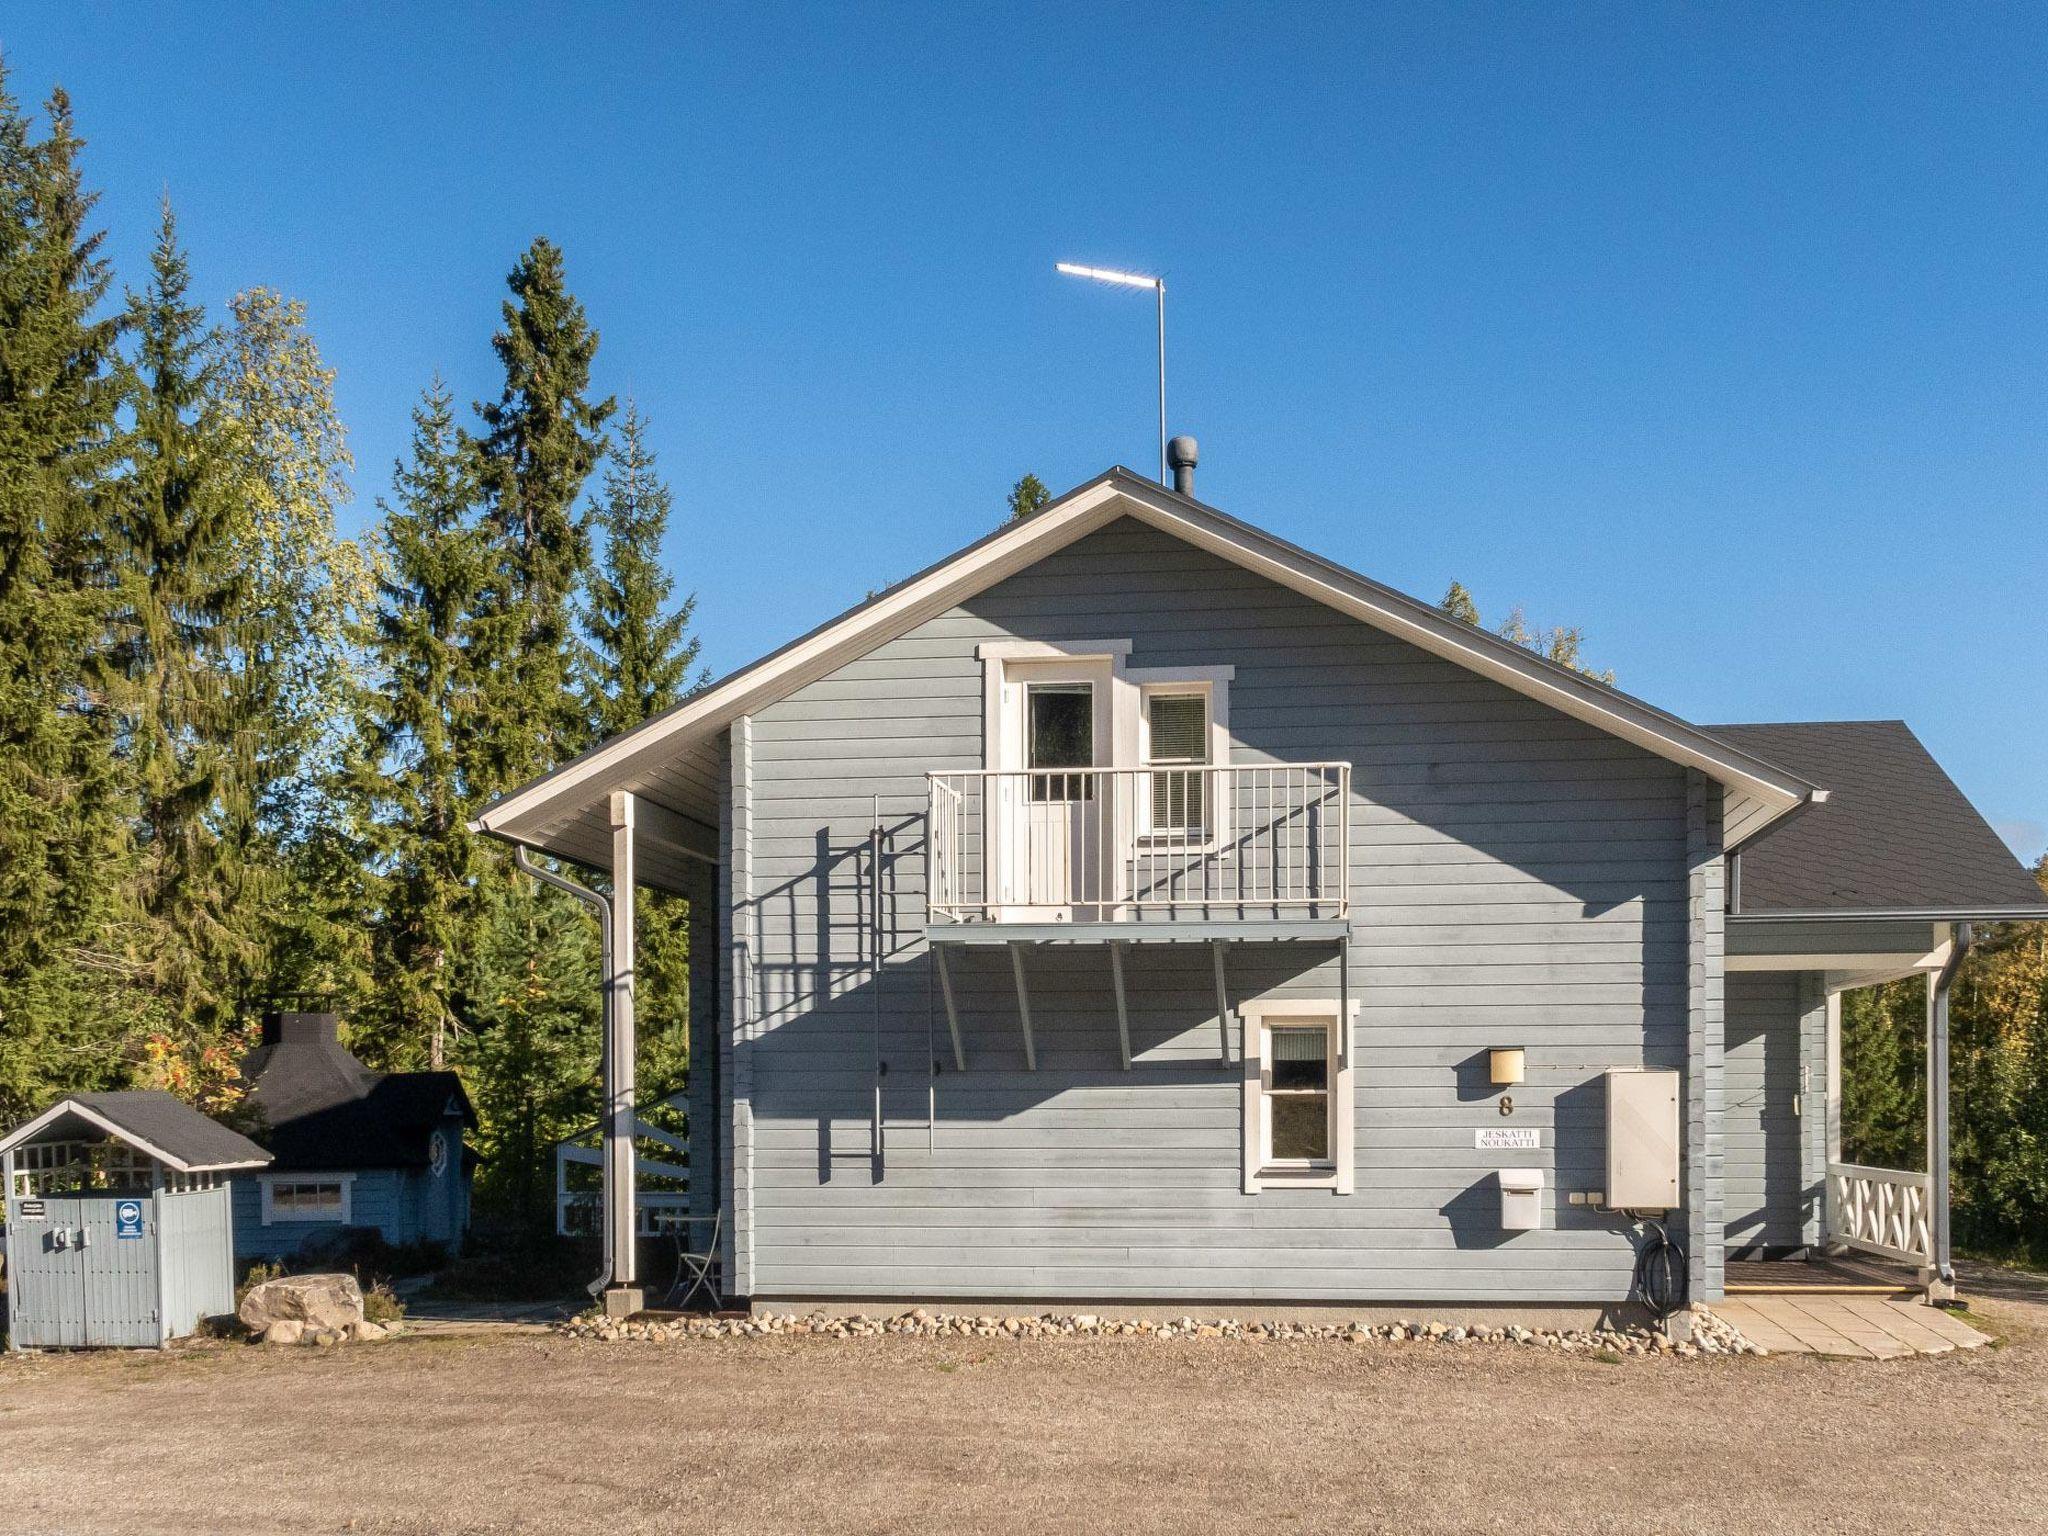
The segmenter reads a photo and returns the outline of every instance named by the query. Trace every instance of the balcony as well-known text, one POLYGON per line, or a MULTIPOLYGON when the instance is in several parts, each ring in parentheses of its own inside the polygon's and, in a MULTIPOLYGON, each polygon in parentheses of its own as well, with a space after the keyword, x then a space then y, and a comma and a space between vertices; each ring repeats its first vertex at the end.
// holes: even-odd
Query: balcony
POLYGON ((942 941, 997 943, 1028 938, 1051 942, 1268 937, 1328 938, 1342 934, 1348 914, 1350 764, 1323 762, 1224 766, 986 770, 930 774, 927 820, 929 935, 942 941))

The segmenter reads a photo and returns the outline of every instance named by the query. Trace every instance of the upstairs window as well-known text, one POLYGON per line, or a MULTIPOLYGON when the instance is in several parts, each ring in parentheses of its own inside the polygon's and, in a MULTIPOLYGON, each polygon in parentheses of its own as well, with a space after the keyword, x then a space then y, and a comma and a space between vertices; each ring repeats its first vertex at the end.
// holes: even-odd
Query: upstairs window
POLYGON ((1201 837, 1208 822, 1209 776, 1200 770, 1210 763, 1210 694, 1205 687, 1181 689, 1149 688, 1144 695, 1142 756, 1149 783, 1149 818, 1146 830, 1161 835, 1201 837))
POLYGON ((1038 803, 1088 800, 1094 797, 1093 775, 1081 771, 1095 766, 1093 687, 1086 683, 1046 683, 1027 686, 1027 766, 1030 771, 1030 799, 1038 803))

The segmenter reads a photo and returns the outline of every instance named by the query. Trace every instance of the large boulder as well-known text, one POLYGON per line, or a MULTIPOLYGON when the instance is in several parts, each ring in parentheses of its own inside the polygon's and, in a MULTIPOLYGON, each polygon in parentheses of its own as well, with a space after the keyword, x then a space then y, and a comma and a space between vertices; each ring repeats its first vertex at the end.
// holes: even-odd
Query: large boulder
POLYGON ((250 1288, 237 1308, 240 1321, 254 1333, 264 1333, 274 1324, 287 1321, 301 1324, 308 1333, 324 1330, 343 1332, 364 1320, 363 1297, 356 1278, 346 1273, 285 1276, 250 1288))

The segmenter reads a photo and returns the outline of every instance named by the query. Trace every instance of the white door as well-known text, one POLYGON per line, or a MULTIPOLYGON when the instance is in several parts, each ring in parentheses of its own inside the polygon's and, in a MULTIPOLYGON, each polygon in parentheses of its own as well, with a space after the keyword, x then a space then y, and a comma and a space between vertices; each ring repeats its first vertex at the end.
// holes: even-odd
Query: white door
POLYGON ((1105 775, 1090 771, 1111 763, 1108 670, 1102 664, 1017 662, 1006 667, 994 788, 995 847, 991 850, 1004 921, 1059 921, 1096 919, 1115 895, 1104 886, 1115 868, 1104 846, 1111 792, 1105 775))

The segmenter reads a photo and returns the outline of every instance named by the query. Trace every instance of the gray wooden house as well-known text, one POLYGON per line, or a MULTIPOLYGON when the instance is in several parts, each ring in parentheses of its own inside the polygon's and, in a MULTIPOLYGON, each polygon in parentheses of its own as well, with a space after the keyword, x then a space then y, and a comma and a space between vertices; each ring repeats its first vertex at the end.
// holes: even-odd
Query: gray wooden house
MULTIPOLYGON (((1072 1307, 1330 1304, 1610 1308, 1631 1298, 1638 1255, 1661 1229, 1680 1245, 1692 1299, 1722 1295, 1727 1257, 1856 1244, 1946 1274, 1945 1122, 1928 1170, 1852 1169, 1835 1148, 1839 993, 1889 977, 1928 975, 1937 1085, 1945 1052, 1945 985, 1973 920, 2048 918, 2039 890, 1902 725, 1699 726, 1534 655, 1155 482, 1115 468, 489 807, 477 830, 605 873, 612 883, 611 1061, 631 1061, 632 893, 644 885, 691 898, 695 976, 688 1187, 699 1216, 719 1213, 726 1290, 759 1303, 939 1301, 1072 1307)), ((631 1072, 613 1074, 612 1189, 631 1191, 631 1072)), ((622 1193, 607 1218, 617 1305, 633 1304, 632 1206, 622 1193)))

